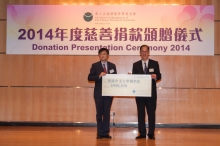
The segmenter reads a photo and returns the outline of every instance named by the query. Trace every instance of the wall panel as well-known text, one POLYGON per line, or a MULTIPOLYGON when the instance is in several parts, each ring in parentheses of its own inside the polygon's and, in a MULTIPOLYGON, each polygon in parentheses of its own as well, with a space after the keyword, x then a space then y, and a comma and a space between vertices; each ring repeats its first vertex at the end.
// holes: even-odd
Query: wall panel
POLYGON ((216 55, 220 55, 220 40, 219 42, 220 38, 220 20, 217 22, 215 22, 215 41, 214 39, 215 43, 215 53, 216 55))
POLYGON ((5 53, 6 51, 6 21, 0 21, 0 53, 5 53))
POLYGON ((200 57, 200 59, 197 59, 196 62, 196 72, 195 76, 196 80, 196 88, 220 88, 220 74, 219 76, 220 68, 220 56, 213 56, 215 57, 210 56, 208 57, 200 57))
POLYGON ((94 101, 92 96, 93 92, 93 88, 79 88, 81 89, 73 88, 0 88, 1 112, 0 121, 27 121, 60 122, 78 121, 89 122, 95 122, 95 108, 94 101))
POLYGON ((212 0, 213 3, 211 4, 215 6, 215 20, 220 20, 220 8, 219 10, 220 5, 220 1, 218 0, 212 0))
POLYGON ((6 0, 1 0, 0 3, 0 19, 6 19, 6 4, 7 6, 6 0))
MULTIPOLYGON (((27 121, 50 122, 95 122, 95 105, 93 97, 93 88, 18 88, 0 88, 0 99, 1 101, 0 106, 1 112, 0 117, 0 121, 27 121)), ((157 123, 189 123, 200 124, 209 123, 214 124, 219 123, 220 119, 219 115, 220 111, 220 100, 218 96, 220 94, 220 90, 210 89, 203 90, 199 89, 160 89, 158 92, 157 117, 156 119, 157 123)), ((122 97, 118 97, 113 99, 112 111, 116 112, 115 122, 137 122, 137 113, 135 99, 131 97, 130 98, 122 97)))
MULTIPOLYGON (((94 86, 92 82, 88 82, 87 77, 92 63, 98 61, 98 56, 56 56, 12 55, 5 55, 1 54, 0 59, 2 60, 1 65, 2 70, 0 79, 2 80, 2 85, 19 86, 94 86)), ((217 54, 217 56, 151 56, 150 58, 158 61, 159 62, 162 75, 163 79, 158 85, 162 87, 189 88, 220 88, 220 78, 218 74, 220 70, 219 65, 220 58, 217 54)), ((140 60, 140 56, 110 56, 109 62, 110 61, 116 64, 117 68, 117 72, 120 74, 127 74, 128 72, 132 72, 132 68, 133 62, 140 60)))
POLYGON ((160 89, 162 90, 158 90, 159 96, 158 94, 157 119, 157 123, 198 123, 200 124, 205 123, 209 123, 214 124, 219 123, 220 118, 217 116, 220 111, 220 109, 218 105, 220 104, 220 100, 218 95, 220 92, 220 90, 216 89, 208 89, 204 90, 200 89, 160 89))
POLYGON ((9 65, 7 59, 8 61, 8 56, 4 55, 5 54, 0 54, 0 86, 6 86, 10 84, 8 84, 9 82, 10 77, 9 74, 9 65))

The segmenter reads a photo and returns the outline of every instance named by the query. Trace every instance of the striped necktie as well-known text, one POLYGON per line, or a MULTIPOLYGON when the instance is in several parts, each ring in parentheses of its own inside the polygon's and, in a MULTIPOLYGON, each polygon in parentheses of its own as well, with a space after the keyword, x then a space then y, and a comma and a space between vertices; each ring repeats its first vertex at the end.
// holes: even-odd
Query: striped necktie
POLYGON ((147 74, 147 69, 146 62, 144 62, 145 66, 144 69, 144 73, 147 74))

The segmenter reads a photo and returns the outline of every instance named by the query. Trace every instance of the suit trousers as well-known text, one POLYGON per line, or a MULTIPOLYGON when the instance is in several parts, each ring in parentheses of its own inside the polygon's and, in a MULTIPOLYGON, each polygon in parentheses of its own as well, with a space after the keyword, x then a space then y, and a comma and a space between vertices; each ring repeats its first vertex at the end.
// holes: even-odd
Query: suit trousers
POLYGON ((96 111, 97 128, 97 135, 102 136, 107 135, 110 131, 110 111, 112 103, 113 97, 107 96, 102 96, 98 97, 95 97, 96 111))
POLYGON ((151 97, 136 97, 136 101, 138 114, 138 128, 140 135, 146 135, 146 131, 145 116, 146 115, 145 112, 145 108, 146 108, 148 116, 148 135, 154 135, 155 127, 155 118, 156 108, 156 104, 157 98, 151 97))

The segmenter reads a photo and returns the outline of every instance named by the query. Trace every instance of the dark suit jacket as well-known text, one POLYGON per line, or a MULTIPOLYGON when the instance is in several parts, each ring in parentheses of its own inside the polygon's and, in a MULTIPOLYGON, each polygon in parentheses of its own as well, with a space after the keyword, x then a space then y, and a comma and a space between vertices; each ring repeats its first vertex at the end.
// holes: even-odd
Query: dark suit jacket
MULTIPOLYGON (((154 79, 152 79, 152 97, 156 98, 157 97, 156 82, 159 80, 161 80, 161 75, 158 62, 153 60, 149 59, 148 66, 147 74, 156 74, 157 78, 156 80, 154 79), (150 72, 150 69, 153 69, 153 72, 150 72)), ((136 62, 133 65, 132 74, 144 74, 142 63, 142 60, 140 60, 136 62)))
MULTIPOLYGON (((95 81, 94 95, 95 99, 97 97, 101 97, 102 95, 102 78, 99 78, 100 73, 103 72, 104 72, 103 67, 101 63, 101 61, 97 62, 93 64, 92 65, 91 70, 90 68, 90 72, 88 76, 88 80, 91 81, 95 81)), ((113 74, 117 74, 117 72, 115 64, 111 63, 112 62, 107 62, 107 73, 110 74, 110 73, 113 74), (112 70, 115 72, 110 72, 110 70, 112 70)))

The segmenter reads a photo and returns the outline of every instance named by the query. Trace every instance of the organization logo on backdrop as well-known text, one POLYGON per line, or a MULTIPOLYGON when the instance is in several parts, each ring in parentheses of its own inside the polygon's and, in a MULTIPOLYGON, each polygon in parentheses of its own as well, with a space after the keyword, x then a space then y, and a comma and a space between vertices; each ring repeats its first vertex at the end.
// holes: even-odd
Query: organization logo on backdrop
POLYGON ((88 22, 92 21, 93 17, 93 14, 92 9, 88 9, 88 8, 84 10, 84 16, 83 17, 86 22, 88 22))

